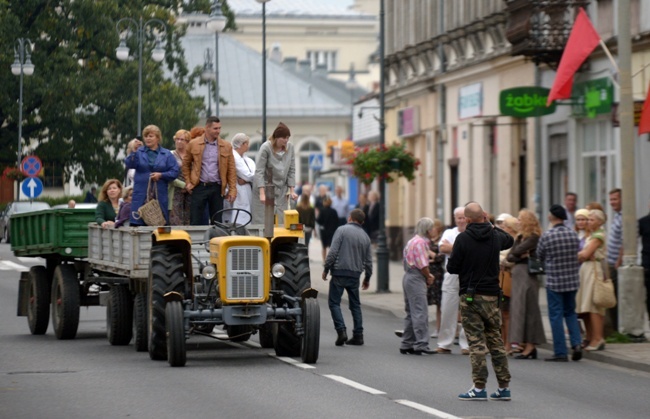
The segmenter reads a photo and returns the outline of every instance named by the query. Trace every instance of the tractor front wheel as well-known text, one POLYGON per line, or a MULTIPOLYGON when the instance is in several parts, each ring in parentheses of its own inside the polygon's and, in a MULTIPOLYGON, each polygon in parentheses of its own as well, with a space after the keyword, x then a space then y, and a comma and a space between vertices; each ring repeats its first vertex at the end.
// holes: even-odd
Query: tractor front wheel
POLYGON ((181 367, 186 365, 186 339, 184 325, 184 316, 182 303, 179 301, 172 301, 166 304, 165 312, 166 314, 165 318, 166 322, 167 340, 166 342, 167 346, 168 362, 171 367, 181 367))
POLYGON ((306 298, 303 302, 302 306, 303 312, 303 324, 305 332, 302 338, 302 344, 301 357, 303 362, 309 364, 317 363, 319 352, 320 330, 320 311, 318 301, 314 298, 306 298))

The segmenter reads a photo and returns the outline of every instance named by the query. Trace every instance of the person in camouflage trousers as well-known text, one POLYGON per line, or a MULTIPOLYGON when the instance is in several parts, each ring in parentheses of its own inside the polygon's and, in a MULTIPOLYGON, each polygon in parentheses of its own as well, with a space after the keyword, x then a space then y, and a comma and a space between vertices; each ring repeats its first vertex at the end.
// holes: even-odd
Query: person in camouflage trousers
POLYGON ((499 284, 499 252, 512 247, 514 241, 511 235, 489 223, 486 215, 478 203, 472 202, 465 206, 465 216, 468 224, 466 230, 457 237, 447 265, 448 273, 459 274, 461 321, 469 342, 473 387, 465 393, 458 395, 459 400, 476 401, 484 401, 488 400, 486 386, 488 372, 485 353, 490 352, 493 367, 499 386, 496 392, 490 395, 491 400, 509 401, 511 397, 509 385, 511 379, 506 352, 501 335, 501 315, 500 308, 501 290, 499 284))

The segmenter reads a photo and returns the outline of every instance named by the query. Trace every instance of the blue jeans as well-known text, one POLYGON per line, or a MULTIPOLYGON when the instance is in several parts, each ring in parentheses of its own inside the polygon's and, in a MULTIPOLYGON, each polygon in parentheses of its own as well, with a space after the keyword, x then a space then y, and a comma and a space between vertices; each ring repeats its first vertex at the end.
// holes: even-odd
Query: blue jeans
POLYGON ((346 327, 340 306, 342 297, 344 290, 348 292, 349 308, 351 312, 354 326, 353 331, 353 335, 362 335, 363 331, 361 305, 359 295, 359 287, 360 285, 359 278, 341 277, 332 277, 330 282, 328 303, 335 329, 338 331, 345 331, 346 327))
POLYGON ((567 352, 564 328, 564 322, 565 320, 569 332, 571 348, 581 344, 581 337, 576 310, 576 295, 577 291, 559 292, 555 292, 547 288, 547 300, 549 315, 549 319, 552 331, 554 352, 554 356, 567 356, 567 352))

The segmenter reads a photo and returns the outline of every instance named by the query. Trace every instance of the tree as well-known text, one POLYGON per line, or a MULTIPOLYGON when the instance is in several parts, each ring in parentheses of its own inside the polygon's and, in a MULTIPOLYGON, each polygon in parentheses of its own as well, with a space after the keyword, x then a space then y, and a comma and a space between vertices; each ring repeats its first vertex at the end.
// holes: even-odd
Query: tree
MULTIPOLYGON (((108 178, 121 178, 124 173, 121 159, 116 156, 136 134, 137 120, 138 59, 122 62, 116 59, 115 50, 120 40, 114 24, 121 18, 130 17, 136 20, 157 18, 167 23, 165 59, 161 65, 150 58, 154 42, 145 42, 143 57, 143 82, 142 115, 143 127, 152 123, 162 128, 164 147, 172 147, 171 137, 177 129, 194 127, 204 106, 203 98, 188 94, 199 76, 195 72, 189 73, 180 42, 186 28, 175 26, 176 17, 186 2, 179 0, 100 0, 90 1, 68 0, 51 1, 29 0, 0 0, 0 96, 0 166, 14 165, 17 148, 19 79, 9 71, 13 58, 12 49, 17 38, 26 37, 35 43, 31 58, 35 66, 34 75, 24 78, 23 121, 24 155, 33 152, 41 157, 46 167, 51 164, 65 167, 66 181, 73 177, 75 182, 83 186, 90 183, 102 183, 108 178), (81 171, 73 176, 74 167, 80 167, 81 171), (29 140, 37 142, 35 146, 30 145, 29 140)), ((127 43, 133 56, 139 50, 134 36, 127 43)))

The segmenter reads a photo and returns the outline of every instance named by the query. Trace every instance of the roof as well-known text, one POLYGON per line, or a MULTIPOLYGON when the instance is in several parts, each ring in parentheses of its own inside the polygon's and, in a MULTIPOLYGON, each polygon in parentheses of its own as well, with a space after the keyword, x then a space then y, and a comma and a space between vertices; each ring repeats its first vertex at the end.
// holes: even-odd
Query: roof
MULTIPOLYGON (((326 17, 366 19, 367 18, 376 19, 376 16, 361 12, 349 10, 354 0, 273 0, 266 3, 266 17, 273 17, 298 18, 321 18, 326 17)), ((228 0, 228 5, 234 12, 237 18, 242 17, 254 17, 261 16, 262 9, 262 5, 255 0, 228 0)))
MULTIPOLYGON (((334 117, 349 116, 351 112, 350 93, 344 95, 340 93, 342 83, 314 75, 310 78, 300 76, 294 72, 283 68, 281 64, 267 59, 267 117, 334 117)), ((228 104, 220 104, 220 117, 258 117, 262 115, 262 55, 226 34, 219 34, 219 83, 220 95, 228 104)), ((203 65, 206 48, 214 49, 215 39, 213 34, 186 35, 182 40, 186 59, 190 69, 203 65)), ((196 86, 192 94, 205 96, 207 101, 207 85, 196 86)))

